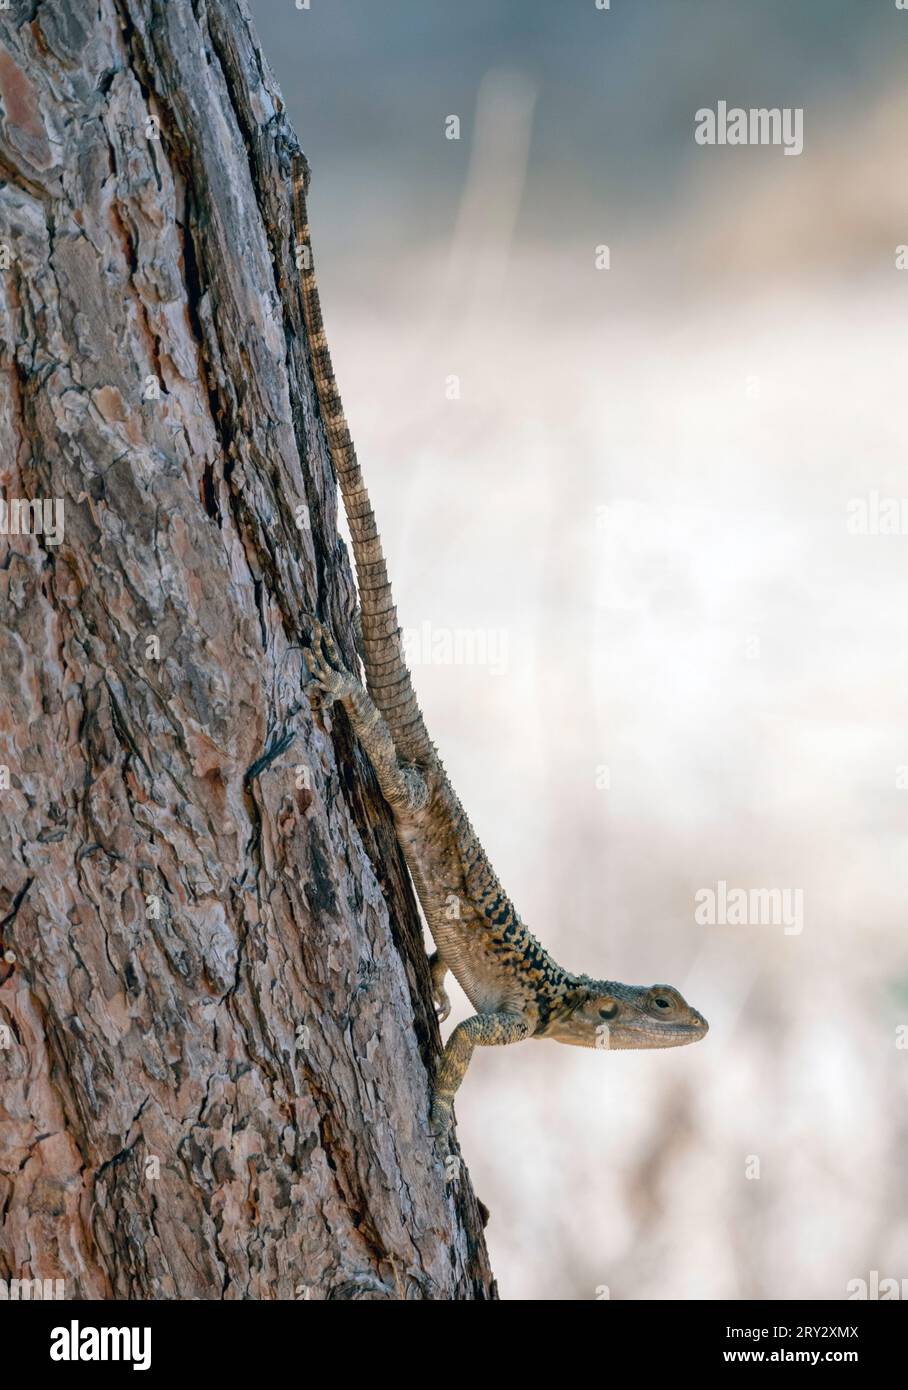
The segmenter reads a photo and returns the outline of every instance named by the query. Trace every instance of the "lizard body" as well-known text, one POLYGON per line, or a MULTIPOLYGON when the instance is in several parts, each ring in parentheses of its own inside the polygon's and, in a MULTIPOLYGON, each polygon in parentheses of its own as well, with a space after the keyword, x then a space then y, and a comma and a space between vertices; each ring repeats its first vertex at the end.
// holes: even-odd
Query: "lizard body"
POLYGON ((450 1008, 443 983, 447 969, 454 974, 477 1013, 452 1030, 435 1081, 430 1128, 446 1146, 454 1096, 476 1045, 504 1044, 532 1037, 613 1049, 675 1046, 699 1040, 709 1026, 672 986, 634 986, 572 974, 557 964, 525 926, 501 885, 465 813, 426 730, 402 651, 398 622, 377 525, 340 400, 325 335, 311 251, 306 203, 309 168, 301 154, 293 160, 293 225, 301 267, 301 292, 317 398, 352 537, 360 601, 361 649, 367 688, 343 666, 332 637, 314 618, 306 661, 312 680, 325 700, 341 702, 374 768, 436 947, 430 962, 434 996, 442 1021, 450 1008))

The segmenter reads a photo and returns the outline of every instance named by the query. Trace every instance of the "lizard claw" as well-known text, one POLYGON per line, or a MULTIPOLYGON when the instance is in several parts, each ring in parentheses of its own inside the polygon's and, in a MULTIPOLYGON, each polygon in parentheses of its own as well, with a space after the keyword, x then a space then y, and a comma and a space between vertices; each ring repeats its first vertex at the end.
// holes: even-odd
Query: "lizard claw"
POLYGON ((452 1147, 451 1140, 451 1133, 453 1118, 450 1102, 444 1103, 437 1098, 433 1101, 429 1125, 430 1132, 435 1140, 437 1151, 442 1161, 446 1183, 454 1183, 459 1179, 461 1166, 459 1157, 452 1147))
POLYGON ((432 995, 437 1017, 439 1023, 444 1022, 451 1012, 451 1003, 444 986, 444 980, 448 969, 441 956, 440 952, 436 949, 429 959, 432 995))

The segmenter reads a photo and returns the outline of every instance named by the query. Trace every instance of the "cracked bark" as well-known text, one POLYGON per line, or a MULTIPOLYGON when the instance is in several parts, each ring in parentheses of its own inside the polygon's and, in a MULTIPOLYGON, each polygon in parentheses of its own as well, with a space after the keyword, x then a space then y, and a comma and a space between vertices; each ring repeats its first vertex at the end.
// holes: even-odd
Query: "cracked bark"
POLYGON ((300 612, 323 612, 352 660, 353 581, 336 528, 336 493, 315 413, 290 242, 287 155, 295 137, 240 0, 104 0, 89 8, 14 2, 0 17, 0 241, 10 260, 0 280, 0 497, 64 501, 65 536, 0 535, 0 770, 0 954, 0 1278, 65 1278, 67 1298, 494 1298, 477 1201, 466 1178, 448 1189, 426 1129, 427 1073, 439 1046, 417 912, 386 808, 345 723, 313 712, 301 686, 300 612))

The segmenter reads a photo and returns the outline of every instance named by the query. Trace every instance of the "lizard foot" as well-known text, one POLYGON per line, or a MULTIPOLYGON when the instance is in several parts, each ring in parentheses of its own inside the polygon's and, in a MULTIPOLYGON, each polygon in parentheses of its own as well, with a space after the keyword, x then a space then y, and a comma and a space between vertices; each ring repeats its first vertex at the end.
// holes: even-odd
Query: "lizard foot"
POLYGON ((440 953, 437 949, 429 958, 432 995, 437 1017, 439 1023, 444 1022, 450 1014, 451 1008, 450 1000, 444 986, 444 980, 447 973, 447 967, 442 958, 440 953))
POLYGON ((450 1153, 450 1134, 453 1118, 451 1101, 443 1099, 437 1095, 433 1098, 428 1129, 435 1139, 442 1156, 446 1158, 450 1153))
POLYGON ((438 1022, 441 1023, 445 1021, 451 1012, 451 1003, 448 995, 442 984, 433 989, 433 1000, 438 1022))
POLYGON ((430 1132, 435 1139, 436 1147, 443 1164, 446 1183, 454 1183, 460 1178, 461 1164, 459 1156, 452 1148, 451 1142, 452 1112, 450 1101, 442 1103, 437 1096, 433 1102, 429 1126, 430 1132))
POLYGON ((327 630, 316 618, 309 616, 308 621, 311 632, 311 646, 305 649, 304 657, 311 681, 327 705, 352 693, 357 688, 357 682, 343 664, 333 639, 327 630))

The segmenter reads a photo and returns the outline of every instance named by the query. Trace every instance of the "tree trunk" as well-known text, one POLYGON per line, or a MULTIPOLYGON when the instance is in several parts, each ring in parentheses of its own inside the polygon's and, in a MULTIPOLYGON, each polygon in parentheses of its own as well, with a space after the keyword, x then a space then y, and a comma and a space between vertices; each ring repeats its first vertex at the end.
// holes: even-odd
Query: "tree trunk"
POLYGON ((1 278, 0 493, 6 503, 0 565, 0 1279, 64 1278, 66 1298, 495 1298, 476 1202, 465 1174, 448 1187, 427 1130, 427 1074, 439 1046, 418 913, 388 812, 342 717, 311 708, 301 672, 302 613, 319 610, 352 660, 353 583, 336 527, 336 495, 309 377, 289 220, 289 152, 296 141, 240 0, 105 0, 86 6, 14 3, 0 18, 0 254, 9 265, 1 278))

